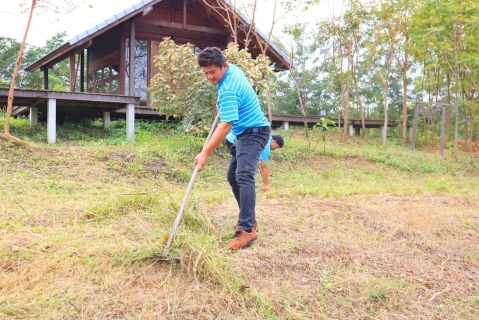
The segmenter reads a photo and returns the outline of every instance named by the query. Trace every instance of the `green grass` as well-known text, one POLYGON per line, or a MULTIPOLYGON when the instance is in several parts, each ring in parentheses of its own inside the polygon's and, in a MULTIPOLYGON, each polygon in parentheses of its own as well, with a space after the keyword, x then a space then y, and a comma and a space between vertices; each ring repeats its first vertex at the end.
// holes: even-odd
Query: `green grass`
MULTIPOLYGON (((345 139, 335 134, 328 135, 324 154, 323 141, 312 132, 310 141, 305 141, 302 130, 275 131, 285 137, 285 147, 273 152, 270 163, 270 192, 257 191, 260 238, 251 248, 232 253, 224 249, 231 238, 238 211, 225 177, 229 156, 225 146, 216 150, 195 183, 170 253, 183 259, 177 264, 158 261, 177 214, 193 169, 193 159, 203 146, 204 138, 182 133, 174 124, 138 122, 134 142, 125 142, 124 122, 114 122, 111 129, 104 131, 99 127, 87 128, 71 124, 58 128, 58 143, 48 146, 44 126, 31 126, 25 120, 13 120, 11 133, 39 145, 39 151, 31 151, 0 141, 0 239, 0 318, 11 319, 149 318, 196 319, 282 319, 433 318, 474 319, 479 317, 477 277, 479 230, 478 160, 470 155, 450 152, 443 156, 419 150, 413 153, 395 142, 384 150, 379 140, 358 138, 345 139)), ((257 186, 263 185, 258 173, 257 186)))

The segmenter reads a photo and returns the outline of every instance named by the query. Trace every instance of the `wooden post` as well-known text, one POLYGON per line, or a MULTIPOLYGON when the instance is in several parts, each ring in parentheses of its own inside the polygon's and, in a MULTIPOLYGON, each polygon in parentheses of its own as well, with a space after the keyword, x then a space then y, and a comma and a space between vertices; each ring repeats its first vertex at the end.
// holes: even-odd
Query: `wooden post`
POLYGON ((74 92, 75 91, 76 73, 75 67, 76 63, 75 54, 72 50, 70 53, 70 92, 74 92))
POLYGON ((170 0, 170 21, 172 22, 176 22, 175 19, 176 2, 176 0, 170 0))
POLYGON ((80 75, 80 92, 85 92, 85 58, 84 60, 85 55, 84 54, 85 50, 82 50, 80 54, 80 64, 81 68, 80 75))
POLYGON ((186 27, 187 21, 186 23, 187 15, 187 0, 183 0, 183 27, 186 28, 186 27))
POLYGON ((419 94, 416 95, 416 102, 414 112, 414 119, 412 135, 411 140, 411 151, 413 152, 415 148, 416 138, 418 122, 419 108, 419 104, 417 101, 419 101, 419 94))
POLYGON ((127 51, 126 44, 126 39, 124 30, 124 28, 126 32, 126 27, 122 26, 120 30, 120 54, 119 75, 119 92, 117 92, 121 95, 127 95, 126 92, 126 49, 127 51))
POLYGON ((130 31, 130 37, 129 46, 130 44, 129 70, 130 74, 129 75, 129 91, 128 95, 130 96, 134 96, 135 94, 135 22, 131 20, 130 31))
POLYGON ((49 67, 45 66, 43 72, 44 70, 44 90, 48 90, 49 83, 48 82, 48 68, 49 67))

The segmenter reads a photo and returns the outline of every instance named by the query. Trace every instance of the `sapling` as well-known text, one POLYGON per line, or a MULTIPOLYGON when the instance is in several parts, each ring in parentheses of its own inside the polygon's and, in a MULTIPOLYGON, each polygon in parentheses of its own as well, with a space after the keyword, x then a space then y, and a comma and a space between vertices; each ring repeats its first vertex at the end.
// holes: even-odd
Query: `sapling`
POLYGON ((328 130, 328 126, 332 126, 336 127, 336 126, 335 122, 330 119, 322 117, 320 120, 321 122, 314 125, 313 129, 317 129, 320 131, 322 142, 323 140, 323 155, 325 155, 326 136, 328 136, 326 134, 328 130))

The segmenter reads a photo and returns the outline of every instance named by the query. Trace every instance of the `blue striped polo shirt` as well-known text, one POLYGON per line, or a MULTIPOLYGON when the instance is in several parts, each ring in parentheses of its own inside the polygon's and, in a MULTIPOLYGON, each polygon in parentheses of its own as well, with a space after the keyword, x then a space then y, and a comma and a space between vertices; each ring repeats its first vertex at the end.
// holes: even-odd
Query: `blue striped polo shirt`
POLYGON ((232 122, 232 127, 231 131, 235 136, 240 134, 247 129, 256 127, 269 126, 269 122, 261 110, 258 98, 251 85, 242 70, 233 64, 228 64, 228 67, 223 78, 217 85, 218 91, 218 100, 217 104, 219 109, 221 122, 232 122))
MULTIPOLYGON (((271 152, 271 148, 272 138, 271 135, 263 151, 260 155, 260 159, 266 163, 268 163, 271 152)), ((235 135, 230 131, 231 132, 227 135, 226 139, 233 144, 235 143, 235 135)))

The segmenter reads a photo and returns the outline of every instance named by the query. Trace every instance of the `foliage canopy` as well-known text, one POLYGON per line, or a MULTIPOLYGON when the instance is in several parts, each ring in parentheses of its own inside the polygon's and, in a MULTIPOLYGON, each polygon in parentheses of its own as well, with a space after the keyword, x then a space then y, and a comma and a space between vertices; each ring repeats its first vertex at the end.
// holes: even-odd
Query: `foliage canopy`
MULTIPOLYGON (((207 131, 216 111, 217 88, 208 82, 197 62, 197 53, 193 44, 177 45, 171 38, 166 38, 160 43, 158 54, 153 61, 159 72, 152 77, 150 86, 151 106, 161 113, 177 118, 181 118, 185 131, 195 130, 199 132, 207 131)), ((254 60, 246 49, 240 50, 238 44, 230 43, 223 52, 228 63, 232 63, 242 69, 252 86, 258 92, 267 88, 270 83, 270 77, 273 73, 270 58, 260 55, 254 60)))

